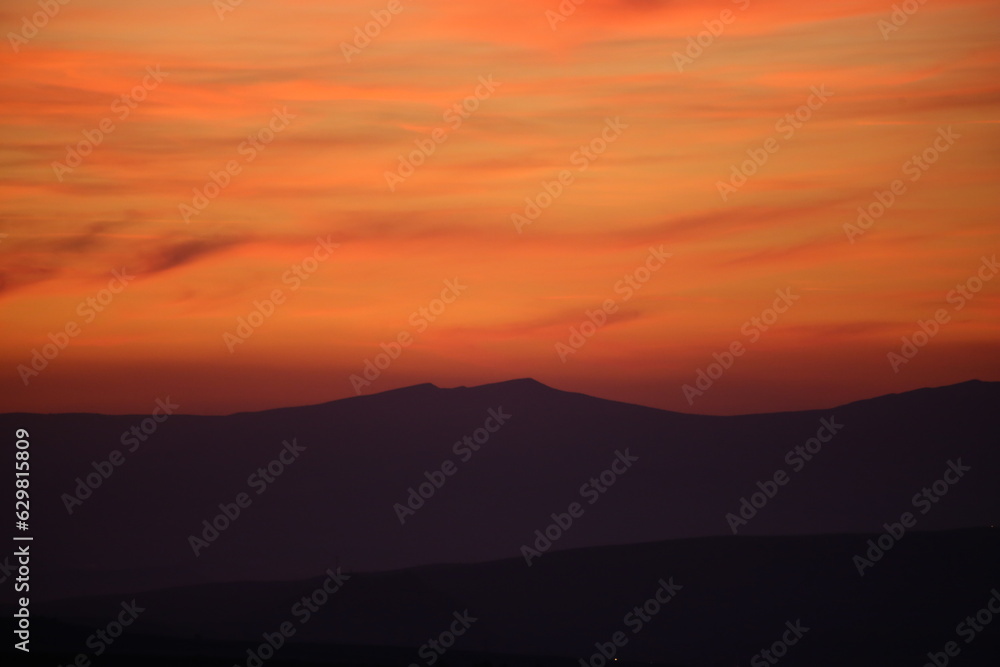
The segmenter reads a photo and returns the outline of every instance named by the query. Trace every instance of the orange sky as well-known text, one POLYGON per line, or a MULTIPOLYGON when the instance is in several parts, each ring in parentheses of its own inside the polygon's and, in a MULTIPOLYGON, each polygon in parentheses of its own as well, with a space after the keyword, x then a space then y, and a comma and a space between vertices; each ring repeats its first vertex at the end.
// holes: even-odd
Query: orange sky
POLYGON ((676 410, 722 414, 817 407, 878 394, 972 379, 1000 380, 998 281, 986 281, 970 301, 948 293, 977 274, 994 276, 982 259, 997 253, 999 5, 994 2, 929 2, 892 25, 892 2, 588 0, 551 28, 557 0, 494 3, 247 0, 225 12, 222 0, 68 2, 43 22, 36 2, 11 0, 0 9, 3 125, 0 164, 0 411, 149 412, 155 398, 169 395, 185 412, 212 413, 319 402, 428 381, 452 387, 530 376, 555 387, 676 410), (894 369, 888 355, 941 308, 947 320, 913 358, 894 369), (685 397, 684 388, 737 341, 746 349, 702 394, 685 397), (608 299, 614 313, 571 355, 556 348, 608 299), (247 339, 232 343, 238 321, 277 290, 282 302, 247 339), (367 386, 350 379, 401 335, 411 343, 367 386), (845 229, 898 178, 901 192, 866 231, 845 229), (763 332, 750 325, 786 288, 799 298, 763 332), (668 255, 636 290, 619 281, 647 263, 651 246, 668 255), (385 176, 420 145, 435 148, 402 182, 385 176), (750 155, 767 157, 739 187, 720 186, 750 155), (45 364, 32 356, 68 327, 76 333, 45 364), (525 225, 526 200, 540 198, 549 205, 525 225), (465 287, 447 304, 432 304, 455 279, 465 287), (369 22, 370 44, 344 49, 369 22), (105 292, 116 269, 136 277, 105 292), (910 160, 926 151, 934 163, 921 168, 910 160), (680 57, 699 31, 704 46, 680 57), (414 312, 441 306, 433 322, 414 312))

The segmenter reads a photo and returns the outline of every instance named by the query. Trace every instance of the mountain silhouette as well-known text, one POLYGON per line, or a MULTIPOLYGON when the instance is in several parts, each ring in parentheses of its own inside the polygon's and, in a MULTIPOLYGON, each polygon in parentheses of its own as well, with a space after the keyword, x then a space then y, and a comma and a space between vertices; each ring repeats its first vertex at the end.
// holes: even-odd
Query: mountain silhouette
MULTIPOLYGON (((142 610, 135 626, 100 664, 162 664, 247 665, 249 651, 256 651, 283 623, 291 622, 296 631, 271 664, 405 665, 425 663, 418 652, 459 614, 476 619, 443 658, 448 665, 575 665, 613 647, 618 665, 769 665, 760 654, 786 636, 795 640, 780 664, 817 666, 922 665, 949 641, 961 643, 960 664, 972 667, 996 665, 1000 635, 988 627, 969 644, 955 634, 956 623, 984 608, 997 590, 996 564, 1000 558, 1000 530, 988 529, 918 533, 905 536, 868 575, 859 578, 851 558, 870 536, 724 537, 569 550, 553 553, 529 569, 520 558, 464 565, 440 565, 377 573, 353 573, 318 611, 307 618, 291 613, 303 596, 323 586, 321 577, 300 581, 218 583, 128 594, 142 610), (676 589, 665 604, 650 605, 664 585, 676 589), (610 644, 616 631, 627 640, 621 647, 610 644), (802 637, 786 634, 797 627, 802 637)), ((121 594, 53 601, 36 605, 36 636, 47 651, 48 664, 66 664, 122 606, 121 594)))
POLYGON ((32 482, 36 540, 43 545, 33 561, 39 572, 36 596, 47 599, 218 582, 306 579, 338 564, 358 573, 449 563, 459 564, 525 557, 525 548, 539 551, 532 567, 562 550, 716 536, 793 535, 878 533, 908 510, 915 515, 914 532, 982 527, 998 524, 1000 456, 994 435, 1000 383, 971 382, 880 397, 827 409, 726 417, 687 415, 559 391, 527 378, 481 386, 444 389, 428 384, 308 406, 220 416, 170 415, 130 451, 129 431, 150 415, 3 414, 0 423, 9 431, 26 427, 32 439, 32 482), (118 450, 120 464, 80 503, 66 503, 78 487, 118 450), (955 464, 969 469, 939 498, 915 508, 913 497, 943 478, 955 464), (575 502, 583 511, 543 552, 539 535, 575 502), (212 541, 204 540, 205 522, 222 524, 220 504, 232 508, 241 492, 251 501, 212 541), (807 460, 794 452, 818 433, 829 440, 807 460), (291 461, 267 484, 257 472, 282 456, 291 461), (600 491, 590 482, 616 467, 623 472, 604 475, 614 483, 600 491), (768 490, 775 491, 762 508, 741 508, 741 499, 760 501, 768 490), (771 482, 779 470, 788 475, 783 486, 771 482), (431 497, 407 499, 422 488, 431 497), (285 443, 301 449, 293 458, 285 443))

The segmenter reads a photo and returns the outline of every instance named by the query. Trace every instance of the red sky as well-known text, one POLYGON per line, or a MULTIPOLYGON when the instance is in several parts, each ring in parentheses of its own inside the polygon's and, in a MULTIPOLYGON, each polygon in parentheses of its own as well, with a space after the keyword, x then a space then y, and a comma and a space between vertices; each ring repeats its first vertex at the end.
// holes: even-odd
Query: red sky
POLYGON ((0 9, 3 125, 0 147, 0 411, 149 412, 156 398, 168 395, 188 413, 217 413, 327 401, 356 394, 351 378, 402 333, 413 341, 362 392, 369 393, 422 382, 455 387, 529 376, 555 387, 675 410, 725 414, 819 407, 879 394, 972 379, 1000 380, 998 285, 987 262, 998 251, 998 18, 996 2, 927 2, 911 16, 896 14, 890 2, 588 0, 552 27, 557 0, 459 4, 437 0, 386 2, 243 2, 225 12, 209 0, 164 3, 72 0, 43 22, 36 2, 13 0, 0 9), (943 323, 915 355, 894 368, 888 356, 940 309, 943 323), (699 396, 682 390, 737 341, 745 351, 699 396), (614 313, 572 355, 556 350, 607 299, 614 313), (284 301, 241 343, 224 337, 277 289, 284 301), (466 286, 425 328, 414 314, 440 296, 447 279, 466 286), (650 246, 668 253, 638 290, 616 284, 647 261, 650 246), (418 144, 435 148, 403 182, 386 178, 418 144), (315 253, 318 237, 338 246, 303 279, 287 272, 315 253), (788 289, 797 299, 763 331, 751 323, 788 289), (363 48, 346 49, 374 12, 386 22, 363 48), (866 230, 852 229, 860 206, 879 210, 876 190, 889 207, 866 230), (546 200, 545 182, 557 196, 527 225, 525 198, 546 200), (100 293, 121 268, 135 277, 117 293, 100 293), (227 184, 208 201, 195 200, 213 174, 227 184), (746 181, 719 186, 753 154, 746 181), (948 294, 971 279, 969 298, 948 294), (100 312, 85 304, 104 296, 100 312))

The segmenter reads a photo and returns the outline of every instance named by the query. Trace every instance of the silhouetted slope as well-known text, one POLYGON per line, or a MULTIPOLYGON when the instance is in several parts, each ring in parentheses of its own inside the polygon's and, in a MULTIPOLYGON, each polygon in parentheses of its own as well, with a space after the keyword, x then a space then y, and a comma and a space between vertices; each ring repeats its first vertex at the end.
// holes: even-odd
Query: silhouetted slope
POLYGON ((440 389, 428 384, 319 405, 216 417, 173 415, 131 453, 120 442, 122 433, 148 416, 50 415, 0 415, 3 429, 28 428, 32 442, 32 530, 36 538, 37 596, 44 598, 215 581, 292 579, 311 576, 338 562, 354 570, 386 570, 433 563, 465 563, 514 556, 572 502, 583 502, 584 513, 554 545, 552 550, 732 534, 725 517, 782 468, 791 478, 742 529, 740 535, 874 532, 914 508, 911 497, 942 477, 951 459, 972 467, 926 515, 918 515, 916 530, 937 530, 997 524, 1000 463, 995 427, 1000 384, 976 382, 873 399, 827 410, 726 417, 684 415, 558 391, 528 379, 470 388, 440 389), (196 559, 187 540, 241 492, 248 493, 253 503, 196 559), (70 517, 59 498, 117 448, 125 461, 70 517), (458 469, 402 526, 393 508, 449 458, 458 469), (785 459, 786 453, 815 435, 824 418, 844 426, 798 473, 785 459), (608 468, 625 449, 639 459, 591 506, 579 488, 608 468), (258 496, 247 477, 276 458, 293 437, 305 450, 258 496), (511 415, 496 433, 464 462, 452 445, 482 427, 492 409, 511 415))
MULTIPOLYGON (((455 642, 454 651, 477 651, 586 659, 616 632, 623 631, 629 642, 617 654, 622 660, 693 665, 743 665, 785 635, 786 622, 808 629, 780 662, 784 665, 922 665, 929 651, 941 651, 948 640, 961 644, 960 665, 992 665, 1000 648, 1000 631, 988 626, 967 644, 955 626, 984 607, 999 583, 996 565, 1000 560, 1000 530, 978 530, 908 534, 873 568, 860 578, 851 559, 872 535, 786 537, 716 538, 564 551, 546 556, 529 568, 519 559, 468 565, 433 566, 386 573, 353 574, 316 615, 302 624, 289 609, 321 584, 320 578, 297 582, 217 584, 150 592, 135 596, 144 610, 133 632, 162 639, 145 645, 155 655, 183 653, 196 635, 217 649, 225 643, 229 664, 245 662, 246 651, 285 621, 292 620, 297 632, 278 658, 298 655, 297 648, 332 645, 322 656, 329 659, 339 654, 335 646, 354 645, 401 649, 390 664, 419 663, 417 648, 449 626, 453 613, 467 610, 477 621, 455 642), (640 624, 624 618, 655 595, 661 580, 679 587, 672 599, 640 624)), ((75 633, 62 628, 47 646, 72 652, 119 607, 120 597, 72 599, 40 605, 35 613, 81 624, 75 633)), ((447 653, 444 660, 456 665, 457 653, 447 653)))

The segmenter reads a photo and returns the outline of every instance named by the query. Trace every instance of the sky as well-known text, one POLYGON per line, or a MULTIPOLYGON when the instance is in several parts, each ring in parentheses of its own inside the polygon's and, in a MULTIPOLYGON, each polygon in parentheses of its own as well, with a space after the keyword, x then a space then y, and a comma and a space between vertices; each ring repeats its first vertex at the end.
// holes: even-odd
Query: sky
POLYGON ((997 189, 1000 6, 993 2, 774 1, 534 0, 502 4, 412 0, 288 1, 230 0, 9 2, 0 9, 0 101, 0 411, 145 413, 167 395, 187 413, 214 414, 316 403, 426 382, 449 388, 530 376, 556 388, 678 411, 723 414, 818 408, 887 393, 974 379, 1000 380, 997 189))

